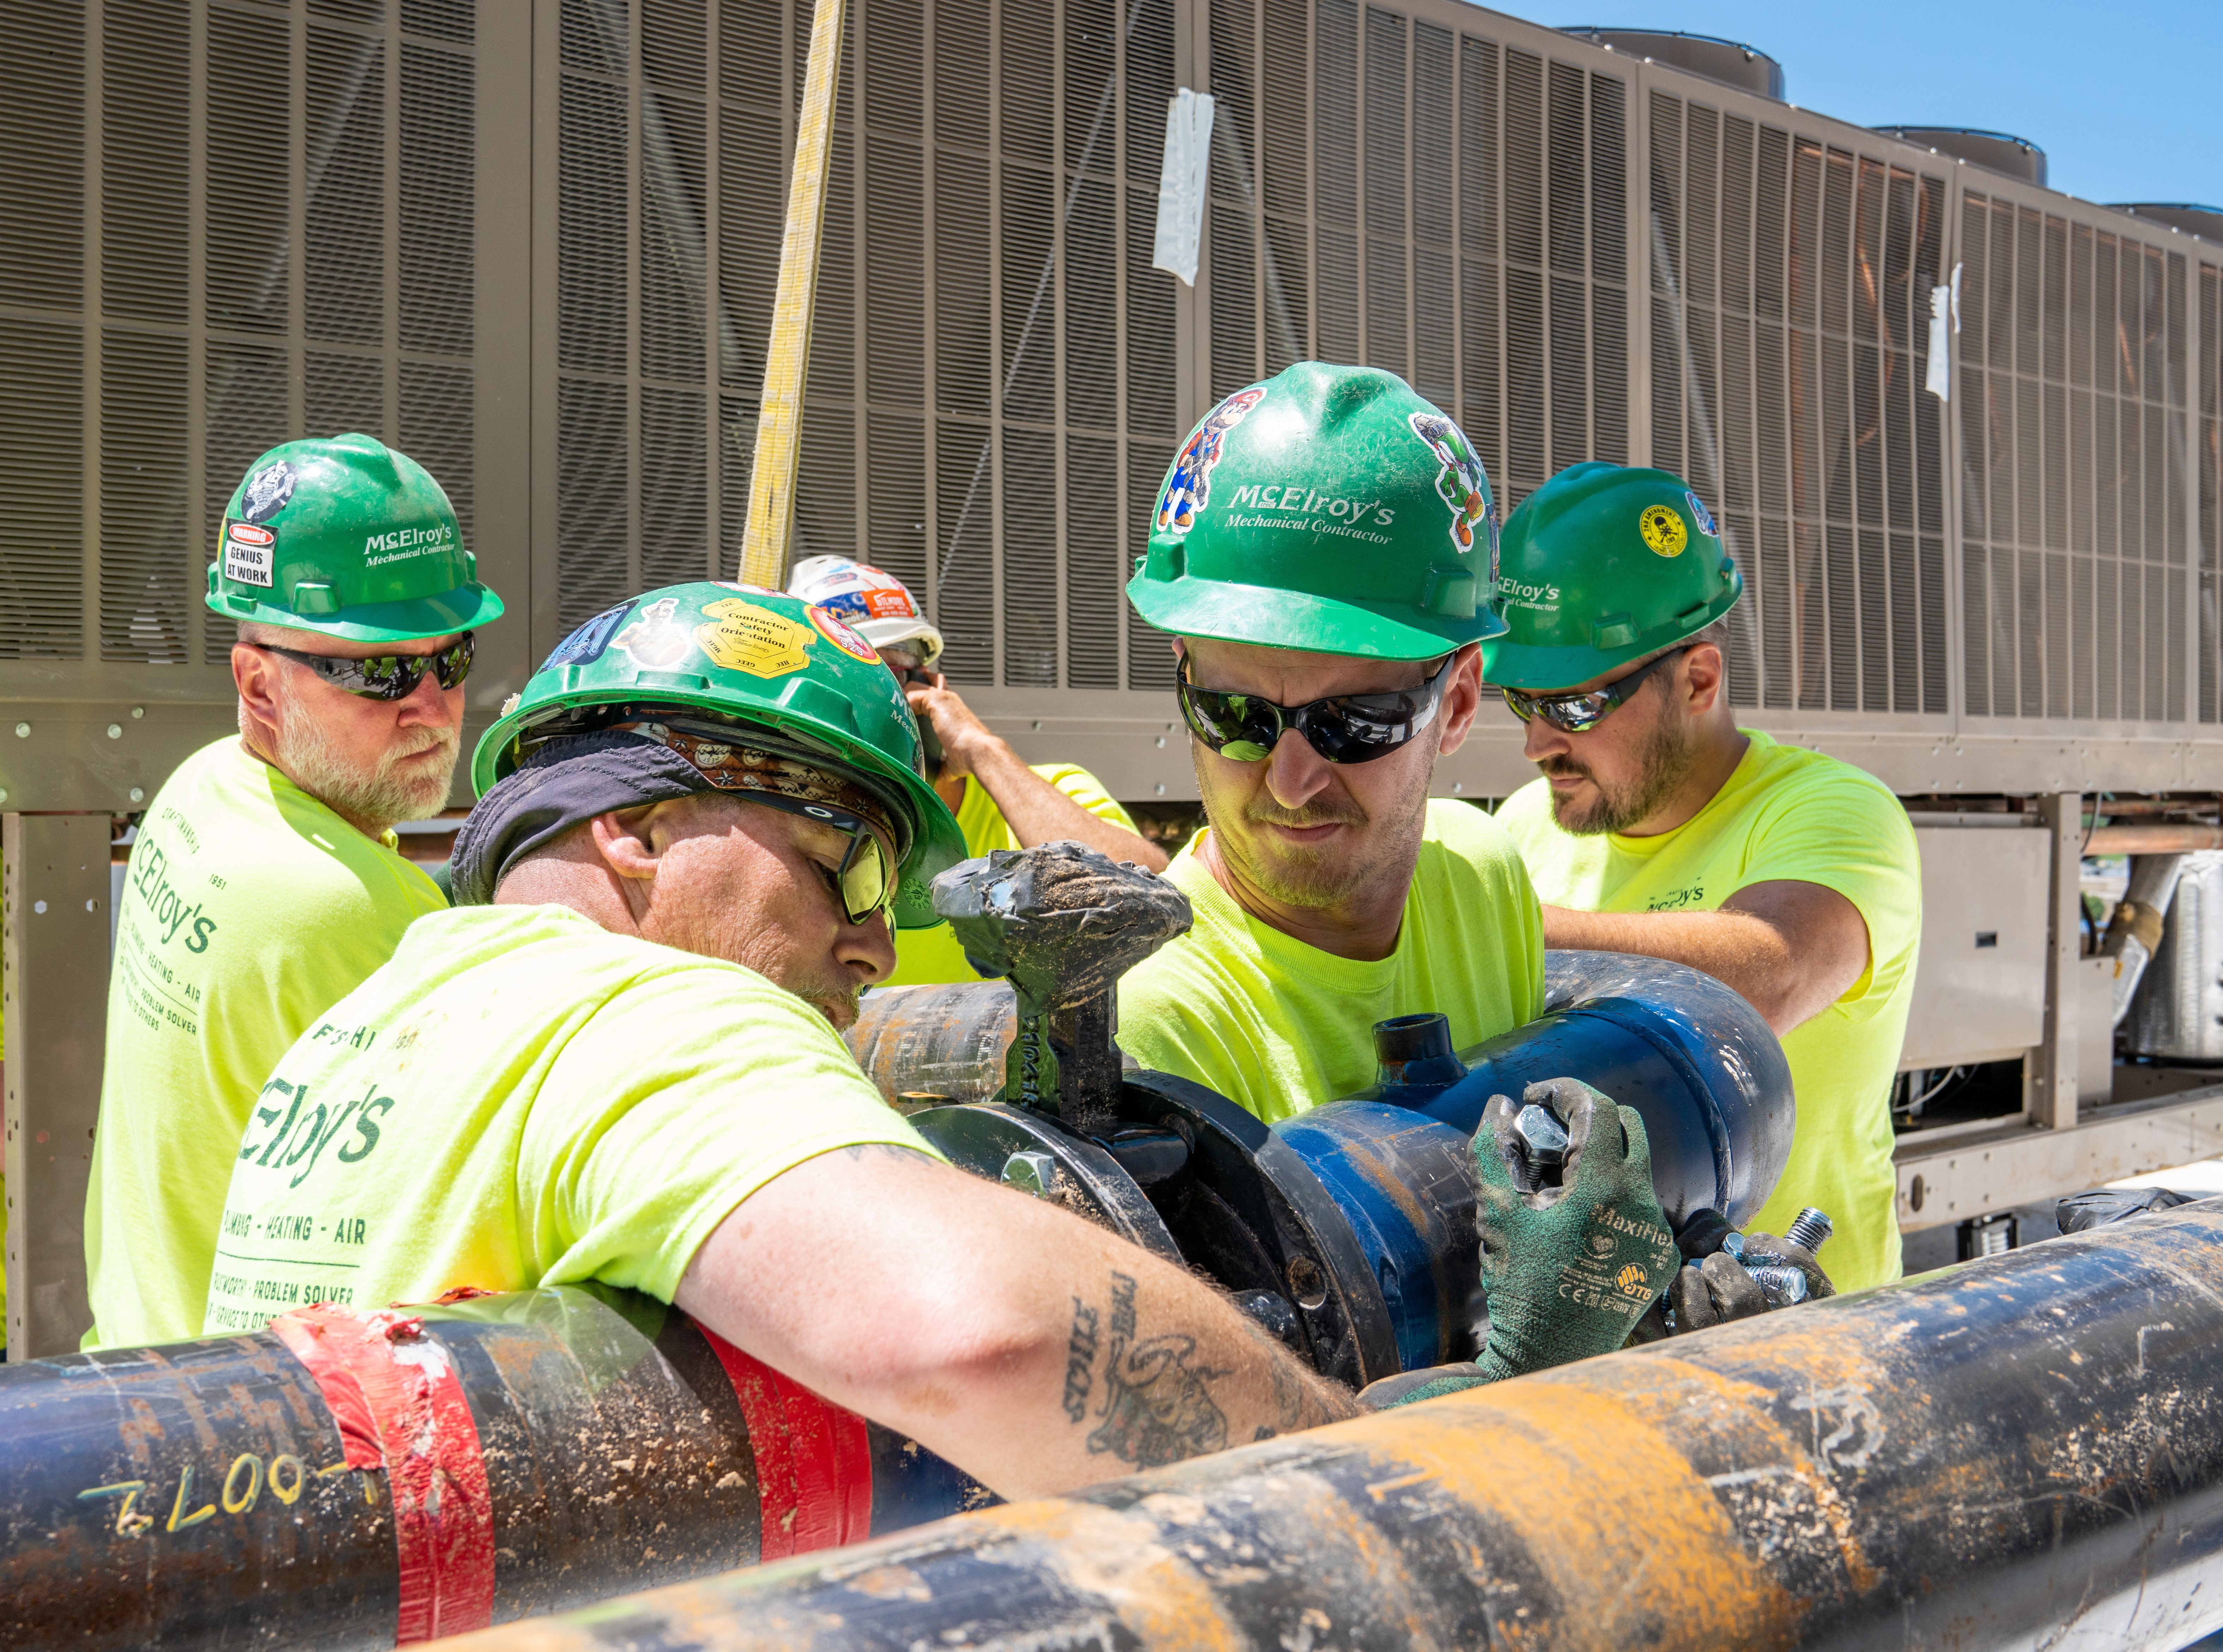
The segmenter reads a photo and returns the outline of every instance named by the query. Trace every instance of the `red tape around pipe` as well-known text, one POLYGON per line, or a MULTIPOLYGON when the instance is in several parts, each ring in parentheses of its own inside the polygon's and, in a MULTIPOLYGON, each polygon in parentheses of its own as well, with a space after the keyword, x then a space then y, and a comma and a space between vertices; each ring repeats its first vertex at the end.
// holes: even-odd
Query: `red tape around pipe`
POLYGON ((759 1485, 761 1523, 760 1560, 765 1562, 863 1540, 870 1532, 872 1480, 866 1419, 820 1397, 701 1327, 732 1383, 749 1432, 759 1485))
POLYGON ((346 1464, 353 1469, 385 1469, 394 1506, 400 1590, 397 1644, 408 1645, 490 1626, 494 1585, 494 1545, 488 1483, 475 1423, 446 1347, 422 1334, 422 1318, 394 1309, 364 1312, 318 1303, 274 1320, 269 1327, 312 1373, 341 1430, 346 1464))

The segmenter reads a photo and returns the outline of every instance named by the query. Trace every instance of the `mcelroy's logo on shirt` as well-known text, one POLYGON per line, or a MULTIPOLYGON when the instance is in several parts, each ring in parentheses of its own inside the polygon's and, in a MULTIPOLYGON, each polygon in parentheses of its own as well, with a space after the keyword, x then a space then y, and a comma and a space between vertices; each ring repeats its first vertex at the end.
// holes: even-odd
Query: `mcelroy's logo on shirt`
POLYGON ((368 1157, 379 1144, 381 1131, 376 1119, 396 1106, 394 1097, 381 1094, 375 1081, 356 1097, 331 1106, 321 1098, 312 1102, 310 1084, 296 1086, 275 1076, 265 1086, 237 1158, 254 1161, 257 1168, 298 1169, 287 1186, 297 1189, 312 1170, 325 1150, 353 1121, 348 1141, 335 1151, 337 1161, 352 1165, 368 1157))
POLYGON ((1701 906, 1706 898, 1703 882, 1690 886, 1665 892, 1652 898, 1646 909, 1649 911, 1691 910, 1701 906))

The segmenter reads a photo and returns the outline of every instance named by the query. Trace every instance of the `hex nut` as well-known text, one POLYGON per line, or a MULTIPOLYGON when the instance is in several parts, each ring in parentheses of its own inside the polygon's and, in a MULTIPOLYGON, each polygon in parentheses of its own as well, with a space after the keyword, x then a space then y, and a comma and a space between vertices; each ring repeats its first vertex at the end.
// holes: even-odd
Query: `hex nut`
POLYGON ((1010 1155, 1003 1168, 1000 1179, 1005 1184, 1039 1198, 1049 1198, 1055 1195, 1057 1174, 1055 1160, 1050 1153, 1036 1151, 1019 1151, 1010 1155))

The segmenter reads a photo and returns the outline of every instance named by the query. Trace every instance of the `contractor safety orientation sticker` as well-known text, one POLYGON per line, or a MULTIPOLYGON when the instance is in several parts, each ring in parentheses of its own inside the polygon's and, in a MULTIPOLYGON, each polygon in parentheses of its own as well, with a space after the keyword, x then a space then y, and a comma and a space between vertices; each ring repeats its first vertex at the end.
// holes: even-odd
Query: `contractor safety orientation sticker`
POLYGON ((1666 505, 1654 505, 1647 508, 1640 514, 1638 525, 1640 536, 1650 549, 1662 557, 1672 558, 1681 554, 1688 542, 1688 532, 1679 514, 1666 505))

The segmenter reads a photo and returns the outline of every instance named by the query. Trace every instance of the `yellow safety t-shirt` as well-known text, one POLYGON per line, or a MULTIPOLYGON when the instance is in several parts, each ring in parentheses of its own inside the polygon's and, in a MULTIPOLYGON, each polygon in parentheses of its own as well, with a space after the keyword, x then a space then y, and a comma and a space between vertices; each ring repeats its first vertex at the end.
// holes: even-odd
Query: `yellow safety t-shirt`
POLYGON ((1433 799, 1396 946, 1388 959, 1355 962, 1312 947, 1246 915, 1196 854, 1209 831, 1199 832, 1167 872, 1194 907, 1193 928, 1130 970, 1118 984, 1118 1044, 1144 1068, 1189 1078, 1230 1097, 1269 1125, 1374 1084, 1377 1071, 1371 1027, 1383 1018, 1436 1010, 1447 1015, 1454 1049, 1465 1049, 1536 1018, 1543 1006, 1544 951, 1539 903, 1512 842, 1489 817, 1463 801, 1433 799))
POLYGON ((394 959, 323 1016, 278 1062, 239 1140, 210 1285, 205 1327, 211 1334, 259 1328, 274 1315, 316 1300, 368 1306, 429 1300, 460 1285, 502 1290, 596 1280, 670 1300, 696 1250, 724 1217, 759 1187, 809 1158, 845 1146, 887 1143, 933 1153, 904 1119, 885 1106, 819 1012, 749 968, 613 933, 561 905, 496 905, 438 912, 410 928, 394 959))
MULTIPOLYGON (((881 986, 968 982, 981 979, 967 962, 953 930, 945 922, 928 929, 896 931, 897 968, 881 986)), ((955 816, 971 857, 983 856, 993 850, 1014 851, 1023 848, 986 786, 969 776, 955 816)), ((1134 821, 1090 772, 1074 765, 1036 765, 1031 770, 1090 813, 1133 832, 1137 829, 1134 821)))
POLYGON ((1521 848, 1541 899, 1577 911, 1620 912, 1712 911, 1741 887, 1772 880, 1809 881, 1836 891, 1855 905, 1868 930, 1870 967, 1841 999, 1782 1038, 1797 1094, 1798 1122, 1791 1156, 1775 1191, 1749 1225, 1779 1235, 1804 1205, 1823 1208, 1836 1225, 1821 1261, 1841 1290, 1884 1283, 1901 1275, 1889 1101, 1913 991, 1922 911, 1916 838, 1903 807, 1879 780, 1844 762, 1744 729, 1751 745, 1732 775, 1706 806, 1681 828, 1651 837, 1570 835, 1553 823, 1547 783, 1540 779, 1508 798, 1497 815, 1521 848))
POLYGON ((186 758, 148 805, 121 892, 107 1015, 104 1078, 86 1209, 85 1237, 93 1324, 85 1347, 161 1342, 198 1336, 219 1215, 236 1147, 255 1097, 279 1057, 324 1012, 387 960, 411 922, 447 905, 430 879, 396 853, 394 835, 375 842, 229 736, 186 758))

